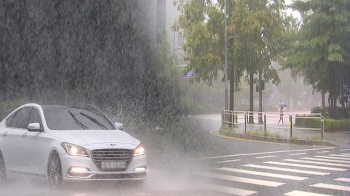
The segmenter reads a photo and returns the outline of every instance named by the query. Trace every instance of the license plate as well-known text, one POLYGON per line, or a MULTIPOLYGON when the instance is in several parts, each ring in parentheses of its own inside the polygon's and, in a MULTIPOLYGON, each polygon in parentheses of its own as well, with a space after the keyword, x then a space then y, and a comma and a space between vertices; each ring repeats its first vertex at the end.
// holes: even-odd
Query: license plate
POLYGON ((101 164, 102 169, 116 169, 125 168, 126 166, 126 162, 124 161, 102 161, 101 164))

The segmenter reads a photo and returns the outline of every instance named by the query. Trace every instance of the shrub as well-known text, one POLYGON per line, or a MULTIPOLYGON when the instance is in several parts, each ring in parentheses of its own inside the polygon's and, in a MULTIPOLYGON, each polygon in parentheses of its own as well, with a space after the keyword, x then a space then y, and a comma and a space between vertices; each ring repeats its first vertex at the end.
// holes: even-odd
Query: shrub
MULTIPOLYGON (((350 119, 343 119, 339 120, 333 119, 326 117, 324 120, 324 130, 327 131, 332 131, 349 130, 350 128, 350 119)), ((303 127, 308 128, 321 128, 321 120, 318 118, 304 118, 299 116, 299 118, 296 118, 295 121, 295 126, 303 127)), ((307 117, 309 116, 304 116, 307 117)))

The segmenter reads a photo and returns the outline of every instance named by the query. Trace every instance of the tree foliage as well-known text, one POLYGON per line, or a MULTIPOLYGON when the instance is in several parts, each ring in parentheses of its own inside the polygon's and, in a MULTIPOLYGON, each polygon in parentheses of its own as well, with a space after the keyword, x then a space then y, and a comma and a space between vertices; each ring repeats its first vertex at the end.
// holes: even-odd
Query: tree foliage
POLYGON ((71 102, 90 103, 104 107, 109 107, 127 114, 138 116, 142 119, 150 119, 158 117, 163 109, 172 104, 173 95, 168 87, 171 81, 158 73, 163 71, 166 65, 156 58, 157 54, 154 45, 150 40, 150 33, 144 24, 148 19, 148 10, 141 1, 134 0, 112 1, 74 1, 54 0, 42 1, 35 0, 31 1, 0 1, 0 35, 1 39, 0 58, 0 83, 1 101, 20 99, 36 102, 67 103, 71 102))
POLYGON ((304 1, 298 0, 293 3, 292 8, 299 11, 302 17, 302 23, 300 27, 293 38, 292 46, 283 53, 287 60, 287 67, 291 68, 300 75, 304 77, 306 82, 312 85, 315 90, 324 93, 329 93, 329 103, 331 110, 330 112, 332 117, 336 117, 335 110, 338 98, 343 96, 345 91, 348 91, 350 84, 350 68, 349 64, 350 52, 350 2, 346 0, 331 1, 323 0, 312 0, 304 1))
MULTIPOLYGON (((276 71, 271 65, 271 61, 278 61, 279 53, 283 45, 279 38, 287 29, 283 26, 283 20, 281 10, 284 8, 283 1, 254 0, 237 0, 235 1, 227 1, 227 25, 229 57, 228 70, 228 77, 230 81, 230 109, 233 110, 233 101, 234 88, 238 87, 239 83, 239 78, 245 75, 251 86, 256 82, 256 77, 259 72, 269 74, 269 80, 276 84, 280 82, 276 71)), ((225 41, 224 10, 225 4, 224 0, 215 1, 209 0, 193 0, 189 1, 179 0, 177 4, 182 13, 175 25, 173 29, 182 31, 186 41, 183 47, 188 54, 190 59, 188 66, 197 73, 197 81, 204 80, 211 85, 213 79, 217 78, 219 73, 224 71, 225 52, 224 54, 225 41)), ((253 99, 253 93, 251 93, 251 102, 253 99)))

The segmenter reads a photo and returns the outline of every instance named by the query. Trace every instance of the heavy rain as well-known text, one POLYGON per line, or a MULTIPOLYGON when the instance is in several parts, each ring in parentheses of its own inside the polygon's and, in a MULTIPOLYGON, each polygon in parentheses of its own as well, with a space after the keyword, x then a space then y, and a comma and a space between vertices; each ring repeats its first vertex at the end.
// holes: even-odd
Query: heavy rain
MULTIPOLYGON (((29 1, 3 0, 0 4, 0 122, 0 181, 0 195, 19 196, 63 195, 80 196, 136 195, 140 196, 157 195, 211 195, 348 195, 350 191, 350 124, 349 120, 350 80, 349 74, 350 44, 350 1, 330 2, 326 0, 293 0, 289 1, 247 0, 35 0, 29 1), (101 142, 108 137, 128 146, 137 140, 123 138, 129 134, 141 142, 147 159, 147 178, 143 181, 73 178, 61 167, 68 180, 58 188, 50 188, 49 169, 51 163, 48 155, 44 166, 48 175, 21 170, 26 167, 33 168, 36 163, 23 160, 22 168, 6 166, 6 153, 14 157, 24 153, 17 143, 30 144, 25 139, 38 142, 35 138, 46 133, 41 123, 26 124, 25 131, 8 151, 8 116, 13 110, 26 103, 36 103, 43 106, 44 113, 46 105, 74 105, 61 119, 54 109, 43 118, 49 129, 65 130, 57 127, 75 127, 81 131, 72 136, 85 142, 89 140, 101 142), (123 123, 122 136, 107 131, 116 131, 112 123, 102 120, 105 115, 114 123, 123 123), (101 110, 83 113, 74 104, 94 106, 101 110), (21 177, 7 180, 5 173, 21 177), (31 132, 30 125, 38 132, 31 132)), ((77 146, 78 152, 83 151, 87 157, 92 154, 87 146, 77 146)), ((58 159, 72 155, 64 146, 58 159)), ((40 144, 43 154, 48 146, 40 144)), ((36 149, 28 144, 27 149, 36 149)))

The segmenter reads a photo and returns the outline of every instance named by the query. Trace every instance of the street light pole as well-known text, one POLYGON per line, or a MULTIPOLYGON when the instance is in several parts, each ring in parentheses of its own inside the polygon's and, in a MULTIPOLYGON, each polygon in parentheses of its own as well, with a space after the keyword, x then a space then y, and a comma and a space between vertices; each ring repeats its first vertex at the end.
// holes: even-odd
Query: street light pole
POLYGON ((225 28, 224 30, 225 36, 224 34, 225 44, 224 48, 225 62, 224 68, 225 84, 225 110, 228 110, 228 89, 227 72, 227 41, 227 1, 225 0, 224 15, 225 19, 224 17, 225 28))

